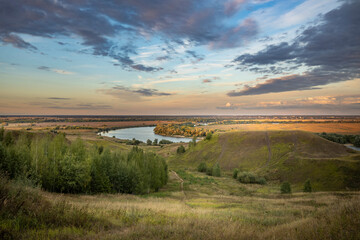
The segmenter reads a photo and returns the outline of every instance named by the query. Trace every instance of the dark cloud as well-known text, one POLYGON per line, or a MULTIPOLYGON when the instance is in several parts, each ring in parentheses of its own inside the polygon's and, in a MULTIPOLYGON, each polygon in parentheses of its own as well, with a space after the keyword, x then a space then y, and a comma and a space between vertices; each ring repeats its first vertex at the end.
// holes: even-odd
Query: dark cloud
POLYGON ((118 85, 119 86, 115 86, 110 89, 104 90, 100 90, 103 92, 112 95, 121 95, 122 91, 123 92, 133 93, 138 95, 147 97, 154 96, 168 96, 173 95, 172 93, 160 92, 160 91, 156 89, 144 88, 136 88, 138 89, 130 88, 126 87, 118 85))
POLYGON ((0 39, 3 43, 8 44, 10 44, 17 48, 24 49, 33 50, 37 50, 37 48, 31 44, 26 42, 21 38, 17 35, 9 33, 4 33, 6 34, 0 34, 0 39))
POLYGON ((71 100, 71 98, 67 98, 57 97, 50 97, 46 99, 53 100, 71 100))
POLYGON ((360 13, 360 1, 347 1, 340 7, 329 12, 322 17, 322 21, 318 24, 307 28, 291 43, 283 42, 276 45, 271 45, 255 54, 245 54, 236 58, 233 62, 237 64, 239 69, 246 69, 260 73, 270 73, 277 74, 292 70, 300 66, 309 67, 308 71, 302 74, 270 79, 253 87, 246 87, 239 91, 233 91, 227 94, 233 96, 251 95, 298 90, 305 90, 317 88, 320 86, 336 82, 350 80, 360 76, 360 13), (284 68, 272 65, 284 63, 292 65, 292 67, 284 68))
POLYGON ((52 69, 50 67, 44 66, 39 66, 38 69, 40 70, 49 71, 52 69))
POLYGON ((51 106, 44 106, 44 108, 57 109, 74 110, 95 110, 108 109, 112 109, 112 106, 108 105, 94 104, 75 104, 77 105, 67 106, 61 106, 57 105, 51 106))
POLYGON ((219 77, 214 77, 210 78, 204 79, 203 78, 202 83, 209 83, 214 81, 212 80, 218 80, 221 78, 219 77))
POLYGON ((187 50, 186 53, 192 57, 192 59, 193 57, 195 61, 192 62, 198 62, 204 60, 204 56, 197 53, 195 51, 187 50))
MULTIPOLYGON (((16 47, 36 50, 37 48, 23 40, 18 34, 27 34, 40 37, 53 38, 60 36, 80 36, 82 44, 91 48, 91 54, 110 57, 120 61, 122 66, 130 70, 155 71, 160 69, 142 65, 127 61, 123 61, 135 54, 134 48, 129 50, 116 48, 120 43, 133 42, 139 38, 146 39, 157 34, 166 43, 184 44, 185 41, 200 45, 209 45, 215 48, 228 48, 237 47, 257 33, 257 25, 250 18, 239 25, 228 25, 228 19, 234 16, 244 5, 246 1, 230 0, 225 1, 207 0, 194 1, 190 0, 156 0, 152 1, 144 0, 105 1, 87 0, 65 0, 49 1, 27 0, 0 0, 0 41, 7 44, 11 44, 16 47)), ((63 46, 63 41, 57 43, 63 46)))

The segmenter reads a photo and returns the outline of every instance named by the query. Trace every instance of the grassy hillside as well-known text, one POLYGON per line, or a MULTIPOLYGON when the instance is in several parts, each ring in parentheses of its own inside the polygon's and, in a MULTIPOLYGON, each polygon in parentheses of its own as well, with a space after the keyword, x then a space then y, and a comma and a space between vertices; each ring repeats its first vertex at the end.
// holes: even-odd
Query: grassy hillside
POLYGON ((188 167, 195 168, 201 162, 205 162, 210 165, 214 164, 218 162, 223 170, 230 171, 236 167, 244 171, 251 171, 263 176, 270 180, 288 181, 294 184, 302 185, 309 177, 313 183, 315 190, 337 190, 349 188, 360 188, 360 155, 340 144, 331 142, 311 133, 299 131, 254 131, 252 132, 230 132, 212 136, 211 140, 198 142, 196 146, 189 149, 183 154, 179 154, 172 158, 170 162, 171 166, 178 167, 188 167))
MULTIPOLYGON (((100 195, 67 195, 45 192, 38 189, 34 189, 12 182, 0 177, 0 239, 138 239, 319 239, 359 239, 360 215, 359 192, 317 193, 308 194, 300 193, 285 196, 278 194, 254 195, 242 194, 238 196, 229 195, 222 191, 223 185, 242 185, 229 178, 211 178, 207 182, 203 181, 204 188, 200 188, 195 191, 187 190, 181 191, 179 179, 172 171, 167 187, 158 193, 149 195, 139 196, 118 194, 100 195), (207 194, 204 189, 212 193, 207 194)), ((201 178, 188 172, 183 174, 197 178, 201 178)), ((188 187, 193 188, 196 184, 188 187)))

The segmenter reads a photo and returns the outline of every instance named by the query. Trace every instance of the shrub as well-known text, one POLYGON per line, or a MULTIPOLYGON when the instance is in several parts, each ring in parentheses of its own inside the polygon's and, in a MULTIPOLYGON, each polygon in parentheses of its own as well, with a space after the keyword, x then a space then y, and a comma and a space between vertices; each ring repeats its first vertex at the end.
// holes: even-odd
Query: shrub
POLYGON ((185 152, 186 151, 184 146, 182 145, 178 147, 177 150, 177 154, 181 154, 185 152))
POLYGON ((163 139, 161 140, 160 140, 159 144, 170 144, 174 142, 167 140, 163 139))
POLYGON ((306 192, 312 192, 312 188, 311 183, 309 178, 305 183, 304 186, 303 191, 306 192))
POLYGON ((264 177, 260 177, 254 174, 255 173, 247 172, 238 172, 237 174, 237 178, 239 182, 247 184, 258 184, 265 185, 266 183, 266 179, 264 177))
POLYGON ((207 134, 205 139, 207 140, 210 140, 212 137, 212 133, 210 132, 208 133, 207 134))
POLYGON ((217 163, 213 166, 212 171, 212 176, 220 177, 221 175, 221 169, 218 163, 217 163))
POLYGON ((197 168, 198 172, 206 172, 207 170, 207 166, 205 162, 201 162, 198 166, 197 168))
POLYGON ((291 194, 291 186, 289 182, 286 181, 282 183, 281 186, 281 193, 284 194, 291 194))
POLYGON ((237 176, 239 171, 236 167, 233 171, 233 178, 236 179, 237 179, 237 176))

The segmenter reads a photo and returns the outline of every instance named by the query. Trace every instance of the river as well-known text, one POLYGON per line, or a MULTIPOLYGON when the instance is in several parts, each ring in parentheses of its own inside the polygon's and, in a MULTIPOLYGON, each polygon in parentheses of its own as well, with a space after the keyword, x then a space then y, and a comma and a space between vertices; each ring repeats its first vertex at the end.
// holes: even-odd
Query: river
POLYGON ((103 136, 111 137, 115 136, 115 138, 122 139, 131 140, 134 138, 141 141, 147 143, 145 142, 149 139, 153 142, 155 138, 159 141, 163 139, 168 140, 174 142, 189 142, 193 139, 191 138, 179 137, 171 137, 158 135, 154 133, 154 128, 156 127, 133 127, 131 128, 126 128, 108 131, 109 132, 101 132, 100 135, 103 136))

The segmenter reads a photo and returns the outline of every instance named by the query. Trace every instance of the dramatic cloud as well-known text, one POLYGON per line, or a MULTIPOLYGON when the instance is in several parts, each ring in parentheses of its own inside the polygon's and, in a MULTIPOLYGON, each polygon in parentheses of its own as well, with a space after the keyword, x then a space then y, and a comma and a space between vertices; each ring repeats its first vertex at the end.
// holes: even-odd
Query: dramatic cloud
POLYGON ((118 85, 113 87, 109 89, 99 89, 98 91, 105 94, 110 95, 117 97, 127 97, 131 98, 130 94, 138 96, 148 97, 157 96, 168 96, 173 95, 172 93, 162 92, 156 89, 144 88, 130 88, 118 85))
MULTIPOLYGON (((149 1, 145 0, 105 1, 83 0, 74 1, 70 0, 45 1, 29 0, 0 0, 0 9, 2 9, 0 17, 0 41, 6 44, 11 44, 16 47, 36 50, 36 47, 22 39, 18 34, 24 34, 48 38, 55 38, 59 36, 77 36, 81 38, 83 45, 90 46, 94 55, 110 57, 119 61, 119 65, 126 69, 150 72, 157 71, 162 69, 136 63, 131 59, 131 55, 136 53, 136 46, 130 51, 120 48, 127 42, 135 42, 139 39, 145 40, 154 37, 164 39, 165 43, 170 42, 181 44, 188 42, 199 45, 208 45, 214 48, 229 48, 238 47, 257 33, 257 24, 250 18, 237 25, 230 24, 228 20, 236 14, 245 4, 245 0, 229 0, 225 1, 207 0, 194 1, 190 0, 161 0, 149 1)), ((63 41, 58 44, 64 45, 63 41)))
POLYGON ((255 54, 244 54, 236 58, 234 62, 238 64, 238 69, 266 73, 279 73, 303 66, 308 68, 307 72, 301 74, 269 79, 263 83, 258 84, 252 87, 248 86, 239 91, 233 91, 228 93, 229 96, 234 96, 251 95, 298 90, 306 90, 316 88, 320 86, 332 83, 354 79, 360 76, 360 17, 359 13, 360 9, 360 1, 347 1, 339 8, 331 11, 324 15, 321 22, 302 31, 292 43, 283 42, 275 45, 271 45, 255 54), (274 66, 273 65, 283 64, 283 63, 294 66, 285 68, 274 66))

